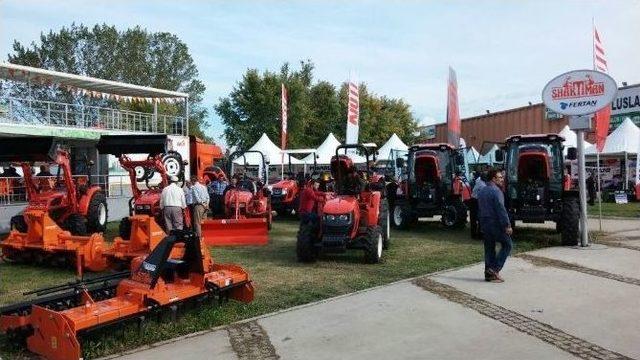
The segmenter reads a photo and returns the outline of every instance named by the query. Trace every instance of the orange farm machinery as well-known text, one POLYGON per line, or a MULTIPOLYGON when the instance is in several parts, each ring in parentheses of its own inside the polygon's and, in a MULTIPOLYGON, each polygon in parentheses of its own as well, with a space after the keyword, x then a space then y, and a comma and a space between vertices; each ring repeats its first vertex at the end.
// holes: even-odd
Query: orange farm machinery
POLYGON ((107 221, 107 209, 106 196, 99 187, 90 183, 89 176, 73 176, 71 172, 70 155, 53 137, 38 137, 18 138, 4 138, 0 140, 0 162, 19 163, 23 173, 23 178, 17 181, 23 182, 28 204, 23 213, 12 218, 10 234, 0 244, 3 258, 12 261, 18 261, 26 263, 48 263, 56 265, 64 265, 75 264, 79 272, 86 268, 92 271, 102 271, 106 266, 102 253, 105 247, 100 233, 105 229, 107 221), (32 176, 32 166, 38 163, 43 164, 53 163, 57 169, 55 176, 32 176))
POLYGON ((131 270, 99 277, 84 281, 33 291, 38 297, 32 300, 0 308, 0 330, 13 338, 16 343, 24 342, 29 350, 50 360, 77 360, 83 357, 81 342, 95 330, 103 328, 112 328, 129 321, 143 322, 156 316, 160 318, 163 313, 171 313, 172 319, 180 308, 193 304, 201 306, 208 301, 232 299, 246 303, 253 301, 253 288, 248 275, 243 268, 232 264, 217 264, 213 262, 208 252, 196 235, 188 231, 174 231, 159 243, 148 256, 136 258, 131 264, 131 270), (182 256, 173 257, 177 249, 182 256))
POLYGON ((416 224, 419 217, 432 217, 436 215, 441 215, 441 221, 445 227, 464 227, 467 220, 467 209, 464 202, 470 198, 471 193, 470 188, 464 177, 466 170, 465 160, 461 149, 455 149, 451 144, 418 144, 410 147, 407 156, 406 163, 404 157, 398 157, 395 164, 402 172, 400 183, 393 187, 395 191, 389 191, 389 200, 393 207, 392 217, 394 226, 400 228, 407 228, 416 224))
POLYGON ((208 245, 219 246, 264 245, 268 243, 268 232, 272 225, 271 196, 270 191, 264 184, 267 180, 267 162, 264 155, 259 151, 250 150, 243 152, 233 152, 228 159, 228 174, 233 174, 234 168, 234 161, 239 158, 243 158, 246 170, 247 162, 247 155, 253 155, 252 159, 257 160, 258 168, 258 178, 252 179, 245 176, 235 176, 231 177, 232 182, 225 191, 223 198, 224 204, 224 218, 208 219, 204 220, 201 225, 203 239, 208 245))
MULTIPOLYGON (((116 237, 111 247, 103 252, 112 266, 119 267, 126 265, 134 258, 148 254, 166 235, 163 227, 164 222, 160 205, 160 199, 162 191, 168 184, 167 164, 173 167, 173 174, 179 178, 184 178, 184 163, 178 153, 166 152, 167 135, 106 135, 101 137, 97 147, 100 153, 118 156, 120 166, 128 172, 131 185, 132 197, 129 202, 129 217, 122 218, 119 225, 119 237, 116 237), (144 158, 137 160, 130 158, 134 154, 144 154, 144 158), (146 185, 143 189, 139 185, 143 180, 146 185)), ((189 211, 185 210, 185 224, 191 224, 189 211)))
POLYGON ((364 250, 366 263, 379 263, 384 249, 389 248, 390 242, 389 215, 387 202, 381 191, 373 190, 369 181, 371 173, 369 166, 369 151, 367 147, 359 144, 340 145, 331 160, 331 172, 335 182, 334 188, 335 194, 326 193, 326 202, 317 205, 317 220, 305 219, 301 222, 297 238, 297 244, 296 248, 298 261, 305 262, 315 261, 320 252, 343 252, 349 249, 359 249, 364 250), (347 151, 358 150, 366 156, 366 171, 358 171, 347 151), (345 154, 338 154, 341 149, 345 149, 345 154))
POLYGON ((306 163, 305 166, 305 171, 300 171, 295 175, 292 167, 292 154, 312 154, 313 160, 313 166, 311 170, 311 176, 315 173, 317 167, 316 154, 316 149, 295 149, 293 150, 283 150, 283 156, 288 156, 288 170, 286 175, 279 181, 269 186, 271 193, 271 200, 273 209, 279 216, 291 214, 297 212, 299 207, 300 194, 304 187, 306 178, 306 163))

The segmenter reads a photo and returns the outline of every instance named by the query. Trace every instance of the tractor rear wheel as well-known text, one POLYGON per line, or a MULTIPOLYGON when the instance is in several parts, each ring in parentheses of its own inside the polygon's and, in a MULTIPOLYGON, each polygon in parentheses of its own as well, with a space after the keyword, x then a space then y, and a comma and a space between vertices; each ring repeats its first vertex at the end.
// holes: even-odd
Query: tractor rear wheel
POLYGON ((373 225, 375 226, 370 226, 367 230, 366 240, 364 252, 365 256, 365 262, 369 264, 375 264, 380 262, 382 254, 384 239, 383 241, 382 229, 377 225, 373 225))
POLYGON ((314 224, 307 222, 301 222, 299 231, 297 235, 296 252, 298 262, 305 262, 307 263, 315 261, 317 257, 319 252, 317 247, 315 247, 315 242, 316 236, 314 231, 316 227, 314 224))
POLYGON ((409 206, 401 204, 395 204, 393 208, 393 223, 394 227, 401 229, 405 229, 416 222, 417 218, 413 215, 409 206))
POLYGON ((382 230, 383 240, 383 247, 385 250, 389 248, 390 242, 390 225, 389 208, 387 200, 383 199, 380 205, 381 206, 378 220, 378 224, 382 230))
POLYGON ((90 233, 105 232, 108 216, 108 211, 106 199, 104 193, 100 192, 96 192, 92 197, 89 203, 87 214, 87 229, 90 233))
POLYGON ((72 235, 85 236, 88 234, 87 229, 86 218, 79 214, 71 214, 66 219, 64 228, 69 231, 72 235))
POLYGON ((124 240, 129 240, 130 238, 132 224, 131 226, 131 220, 127 217, 123 217, 125 218, 122 218, 119 224, 119 236, 124 240))
POLYGON ((561 219, 562 224, 561 229, 561 241, 562 245, 570 246, 578 244, 579 230, 579 221, 580 213, 578 199, 574 197, 564 199, 562 208, 561 219))
POLYGON ((12 230, 16 230, 21 233, 26 233, 28 229, 26 222, 23 215, 16 215, 10 218, 10 229, 12 230))

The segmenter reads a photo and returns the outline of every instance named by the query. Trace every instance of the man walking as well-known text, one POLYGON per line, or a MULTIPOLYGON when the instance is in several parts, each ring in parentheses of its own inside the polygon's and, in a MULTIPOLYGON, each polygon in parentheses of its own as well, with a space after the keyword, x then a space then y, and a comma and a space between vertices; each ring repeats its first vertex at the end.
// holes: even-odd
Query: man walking
POLYGON ((192 209, 192 224, 194 231, 198 237, 201 237, 201 223, 206 217, 207 211, 209 204, 210 198, 206 186, 202 184, 198 178, 195 175, 191 180, 192 185, 190 189, 193 203, 192 209))
POLYGON ((162 190, 160 202, 160 208, 162 208, 166 231, 168 234, 173 230, 182 230, 184 226, 184 218, 183 211, 186 207, 185 192, 177 185, 178 179, 175 175, 169 177, 170 184, 162 190))
POLYGON ((501 189, 504 184, 504 175, 499 170, 491 169, 487 175, 487 185, 478 193, 479 216, 481 228, 484 236, 485 268, 485 280, 493 282, 504 282, 499 273, 503 267, 505 262, 511 251, 512 245, 511 235, 513 231, 511 225, 510 219, 504 204, 504 195, 501 189), (496 242, 501 245, 500 250, 496 256, 496 242))
POLYGON ((479 222, 479 217, 478 196, 480 192, 486 185, 482 175, 480 172, 476 172, 475 175, 474 185, 471 196, 470 201, 469 199, 468 204, 470 215, 470 227, 471 237, 474 239, 481 239, 482 237, 479 222))
POLYGON ((588 197, 588 203, 591 207, 595 204, 596 192, 596 181, 595 183, 594 177, 592 173, 588 173, 588 177, 586 179, 586 185, 588 197))

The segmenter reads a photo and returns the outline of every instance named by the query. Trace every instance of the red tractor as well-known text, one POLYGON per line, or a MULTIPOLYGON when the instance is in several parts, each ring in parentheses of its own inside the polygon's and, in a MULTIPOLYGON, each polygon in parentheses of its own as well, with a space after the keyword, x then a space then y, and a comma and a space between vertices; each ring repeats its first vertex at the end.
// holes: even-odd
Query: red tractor
POLYGON ((242 156, 247 167, 246 155, 255 154, 260 162, 257 179, 252 179, 246 176, 234 176, 224 195, 224 217, 220 219, 207 219, 202 222, 202 237, 207 244, 212 246, 243 245, 265 245, 268 241, 268 232, 271 228, 272 220, 272 213, 270 192, 265 183, 267 179, 267 162, 263 153, 259 151, 251 150, 245 152, 237 151, 231 154, 228 159, 228 174, 234 174, 234 160, 242 156))
POLYGON ((404 158, 400 157, 396 159, 396 166, 402 170, 401 181, 388 195, 393 208, 393 223, 396 228, 407 228, 417 223, 419 217, 432 217, 440 214, 442 222, 446 227, 464 227, 467 220, 467 209, 464 202, 470 198, 471 191, 463 176, 465 172, 465 161, 460 149, 455 149, 451 144, 421 144, 411 146, 408 151, 406 163, 404 158))
POLYGON ((12 230, 7 238, 0 243, 4 258, 12 260, 35 261, 48 260, 65 263, 81 260, 77 266, 85 266, 96 271, 105 267, 100 256, 103 247, 102 240, 88 235, 103 232, 106 227, 108 210, 105 195, 100 187, 91 184, 88 175, 72 176, 69 152, 61 147, 53 137, 31 137, 27 138, 4 138, 0 140, 0 162, 19 162, 24 176, 23 180, 28 201, 28 205, 22 214, 14 216, 10 221, 12 230), (57 169, 55 176, 32 176, 32 166, 37 163, 52 163, 57 169))
POLYGON ((369 180, 371 173, 369 166, 369 153, 368 148, 360 144, 337 146, 336 155, 331 158, 331 172, 334 179, 334 194, 327 193, 325 202, 318 205, 317 214, 319 218, 318 222, 310 221, 302 221, 298 232, 296 249, 298 262, 311 262, 315 260, 321 251, 330 252, 343 252, 349 249, 364 249, 365 263, 380 263, 383 249, 389 248, 390 240, 389 215, 387 201, 383 197, 381 191, 373 190, 370 185, 369 180), (359 171, 347 153, 348 148, 358 150, 366 156, 366 171, 359 171), (345 154, 339 154, 339 149, 345 149, 345 154))
MULTIPOLYGON (((164 220, 160 206, 160 199, 162 191, 168 184, 167 164, 170 164, 175 176, 184 180, 185 163, 177 152, 167 152, 167 135, 105 135, 100 138, 97 148, 100 153, 113 155, 117 156, 121 167, 128 172, 132 191, 132 197, 129 202, 129 217, 122 218, 119 225, 119 236, 113 241, 113 246, 104 253, 111 263, 121 263, 126 266, 132 258, 148 254, 166 235, 164 229, 164 220), (130 154, 145 154, 146 158, 139 160, 130 159, 130 154), (138 183, 144 181, 145 187, 141 188, 138 183), (151 183, 157 173, 158 179, 151 183)), ((185 209, 185 225, 191 224, 190 212, 185 209)))
POLYGON ((313 154, 314 162, 312 169, 312 173, 316 171, 317 165, 315 151, 315 149, 298 149, 294 150, 284 150, 283 152, 288 158, 288 172, 286 177, 272 185, 270 185, 272 206, 278 215, 282 215, 291 214, 297 212, 299 207, 299 197, 305 182, 305 175, 302 171, 295 175, 294 175, 292 167, 292 154, 313 154))

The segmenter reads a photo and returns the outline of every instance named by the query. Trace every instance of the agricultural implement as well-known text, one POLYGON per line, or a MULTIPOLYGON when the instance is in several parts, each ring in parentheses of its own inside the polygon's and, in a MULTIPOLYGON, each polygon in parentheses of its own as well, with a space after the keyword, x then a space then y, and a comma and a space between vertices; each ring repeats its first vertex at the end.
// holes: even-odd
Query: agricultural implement
POLYGON ((432 217, 436 215, 441 215, 441 223, 448 228, 459 228, 465 226, 467 219, 467 209, 464 202, 470 198, 471 192, 469 186, 463 179, 462 174, 466 172, 466 163, 461 149, 455 149, 451 144, 418 144, 410 147, 407 156, 407 161, 402 157, 396 158, 396 166, 402 173, 400 183, 394 186, 395 191, 389 191, 389 200, 393 208, 393 223, 396 228, 407 228, 416 224, 419 217, 432 217))
MULTIPOLYGON (((570 182, 563 181, 569 177, 565 173, 563 150, 563 138, 555 134, 542 134, 538 135, 518 135, 507 138, 503 148, 506 152, 506 158, 503 150, 496 151, 496 159, 500 161, 505 160, 505 202, 513 227, 517 219, 525 223, 542 223, 549 220, 556 222, 556 228, 561 234, 561 241, 563 245, 574 245, 578 244, 579 228, 579 208, 578 191, 571 188, 570 182)), ((567 160, 576 160, 575 148, 569 148, 567 160)))
POLYGON ((251 179, 245 176, 241 179, 235 176, 224 194, 224 219, 207 219, 202 222, 201 227, 203 239, 207 245, 220 246, 264 245, 268 243, 268 232, 271 228, 272 218, 270 192, 261 179, 267 180, 266 160, 263 154, 259 151, 250 150, 245 152, 233 152, 228 159, 228 174, 233 174, 235 159, 241 157, 246 161, 246 154, 255 154, 261 163, 258 179, 251 179))
MULTIPOLYGON (((167 135, 103 135, 97 145, 98 151, 103 154, 110 154, 118 157, 121 167, 128 172, 131 184, 132 196, 129 202, 129 217, 122 218, 119 225, 119 236, 114 239, 112 247, 103 252, 109 263, 115 268, 117 264, 126 265, 134 258, 148 254, 166 235, 163 229, 164 221, 159 204, 162 191, 168 184, 167 162, 172 167, 174 175, 184 174, 184 164, 177 153, 166 152, 167 135), (133 160, 129 154, 145 154, 146 157, 140 160, 133 160), (145 188, 141 189, 137 182, 145 182, 145 188), (176 160, 180 165, 175 165, 176 160), (151 180, 155 177, 160 179, 151 180)), ((185 224, 191 224, 189 210, 185 210, 185 224)))
POLYGON ((170 312, 173 318, 179 308, 190 303, 202 304, 207 300, 221 300, 232 299, 246 303, 253 301, 253 287, 245 270, 236 265, 214 263, 203 245, 196 235, 188 231, 174 231, 163 239, 146 258, 136 258, 131 265, 131 272, 122 272, 85 281, 35 291, 37 298, 23 303, 16 304, 0 309, 0 330, 19 340, 26 340, 26 345, 29 350, 50 360, 76 360, 82 358, 81 340, 93 330, 120 325, 127 321, 137 321, 141 323, 155 315, 159 317, 165 312, 170 312), (175 250, 179 250, 183 255, 175 259, 169 256, 175 250))
POLYGON ((383 250, 389 248, 390 240, 389 216, 387 201, 382 197, 382 192, 371 188, 371 170, 369 166, 369 152, 366 146, 358 144, 337 146, 336 155, 331 158, 331 173, 335 180, 335 194, 329 194, 328 199, 318 207, 319 222, 301 222, 297 238, 296 252, 298 261, 303 262, 314 262, 321 251, 337 253, 344 252, 348 249, 363 249, 366 263, 376 263, 380 262, 383 250), (366 172, 358 172, 352 160, 346 152, 349 149, 357 149, 366 155, 366 172), (344 154, 338 154, 341 149, 346 149, 344 154))
POLYGON ((292 165, 292 154, 313 154, 314 161, 312 169, 312 174, 317 170, 316 149, 296 149, 294 150, 283 150, 283 155, 288 156, 288 167, 287 178, 283 178, 279 181, 269 186, 271 193, 271 201, 273 210, 275 210, 279 216, 291 214, 298 211, 300 198, 300 194, 305 184, 305 174, 301 172, 294 176, 292 165))
POLYGON ((0 142, 0 162, 19 162, 24 175, 23 181, 28 201, 28 205, 22 214, 14 216, 11 220, 11 230, 7 238, 0 242, 3 258, 12 261, 19 261, 27 263, 48 263, 56 265, 64 265, 75 264, 80 274, 83 270, 102 271, 106 265, 102 253, 105 247, 100 232, 105 230, 107 219, 107 209, 106 198, 100 187, 90 184, 89 176, 72 176, 69 152, 56 143, 54 137, 31 137, 27 138, 3 138, 0 142), (32 166, 36 163, 49 163, 54 162, 57 168, 57 175, 49 177, 33 177, 32 166))

